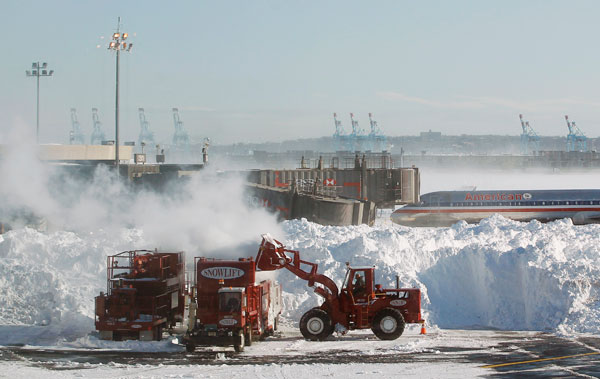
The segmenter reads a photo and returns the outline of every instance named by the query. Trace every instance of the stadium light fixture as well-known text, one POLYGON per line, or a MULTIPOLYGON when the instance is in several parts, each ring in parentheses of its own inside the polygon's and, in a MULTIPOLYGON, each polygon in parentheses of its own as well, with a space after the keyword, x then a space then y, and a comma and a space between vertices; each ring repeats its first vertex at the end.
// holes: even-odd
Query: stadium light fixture
POLYGON ((128 44, 123 41, 128 37, 128 33, 120 33, 120 17, 118 17, 117 31, 112 36, 113 41, 109 43, 108 49, 116 52, 116 75, 115 98, 115 163, 118 176, 119 174, 119 105, 119 59, 121 51, 125 51, 130 52, 132 43, 128 44))
POLYGON ((55 70, 47 70, 47 62, 43 62, 40 66, 40 62, 32 62, 32 70, 26 70, 26 77, 36 77, 37 84, 36 97, 36 141, 39 145, 39 97, 40 99, 39 92, 39 81, 40 77, 52 76, 55 70))

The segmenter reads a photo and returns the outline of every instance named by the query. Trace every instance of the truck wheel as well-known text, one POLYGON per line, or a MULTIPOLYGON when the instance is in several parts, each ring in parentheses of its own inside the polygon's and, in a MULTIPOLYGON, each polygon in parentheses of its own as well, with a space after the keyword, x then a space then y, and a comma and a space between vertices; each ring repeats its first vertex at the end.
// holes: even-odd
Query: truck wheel
POLYGON ((394 340, 401 336, 405 327, 405 322, 403 316, 398 310, 391 308, 385 308, 378 313, 373 320, 372 327, 373 332, 379 339, 386 340, 394 340))
POLYGON ((253 342, 252 328, 251 330, 250 328, 247 334, 246 332, 245 338, 245 342, 246 346, 252 346, 253 342))
POLYGON ((235 351, 239 353, 244 351, 245 343, 245 338, 244 334, 242 330, 239 330, 237 333, 236 340, 234 343, 234 347, 235 351))
POLYGON ((160 325, 155 328, 154 329, 154 334, 155 332, 154 339, 156 341, 161 341, 163 332, 163 327, 164 326, 160 325))
POLYGON ((187 343, 186 344, 186 350, 188 353, 192 353, 194 352, 196 347, 194 343, 193 342, 189 342, 187 343))
POLYGON ((327 338, 333 331, 331 319, 327 313, 321 309, 315 309, 313 308, 303 315, 300 321, 300 330, 304 338, 313 341, 321 341, 327 338))

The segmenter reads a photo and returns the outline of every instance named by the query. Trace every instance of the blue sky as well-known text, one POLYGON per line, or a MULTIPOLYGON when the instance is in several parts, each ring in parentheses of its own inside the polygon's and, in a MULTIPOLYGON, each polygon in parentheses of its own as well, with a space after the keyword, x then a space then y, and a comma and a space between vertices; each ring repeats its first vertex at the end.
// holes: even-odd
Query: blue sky
POLYGON ((0 70, 0 139, 16 130, 35 130, 35 79, 24 76, 32 61, 46 61, 55 72, 54 78, 41 78, 41 143, 68 143, 70 108, 75 108, 88 139, 91 131, 91 107, 98 107, 107 137, 114 132, 114 54, 106 50, 107 39, 115 29, 118 15, 122 18, 122 30, 129 32, 135 47, 121 61, 121 140, 136 140, 140 130, 137 108, 144 107, 149 124, 159 141, 168 142, 174 130, 171 109, 178 106, 185 128, 197 140, 207 136, 217 143, 275 141, 331 135, 334 131, 332 112, 338 112, 346 130, 350 129, 349 112, 354 112, 364 129, 368 128, 368 112, 372 112, 387 135, 414 135, 430 129, 447 134, 521 134, 518 114, 522 112, 539 135, 566 135, 565 113, 590 137, 598 137, 600 94, 600 61, 599 26, 600 1, 237 1, 179 1, 167 6, 165 1, 0 1, 0 30, 4 37, 0 70))

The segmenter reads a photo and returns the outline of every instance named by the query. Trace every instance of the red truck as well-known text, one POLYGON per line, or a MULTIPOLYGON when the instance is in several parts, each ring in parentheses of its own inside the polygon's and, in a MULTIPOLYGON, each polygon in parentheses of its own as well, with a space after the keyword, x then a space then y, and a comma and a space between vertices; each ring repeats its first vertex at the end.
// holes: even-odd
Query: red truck
POLYGON ((189 309, 188 329, 183 339, 187 352, 193 352, 198 345, 224 346, 233 346, 237 352, 243 351, 245 346, 250 346, 255 338, 261 339, 272 334, 277 328, 278 318, 281 312, 281 287, 275 282, 267 279, 256 284, 256 264, 252 257, 235 260, 223 260, 200 257, 194 259, 194 286, 192 290, 189 309))
POLYGON ((185 256, 184 252, 168 253, 146 250, 134 250, 107 257, 107 293, 102 292, 95 299, 95 324, 101 339, 114 340, 130 339, 149 340, 160 340, 164 328, 173 327, 179 321, 183 321, 183 317, 185 302, 185 256))

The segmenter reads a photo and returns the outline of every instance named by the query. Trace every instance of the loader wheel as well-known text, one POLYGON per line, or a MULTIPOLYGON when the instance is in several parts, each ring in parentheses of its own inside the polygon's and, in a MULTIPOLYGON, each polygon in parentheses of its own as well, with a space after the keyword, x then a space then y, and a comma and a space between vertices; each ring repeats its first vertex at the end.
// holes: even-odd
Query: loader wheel
POLYGON ((372 327, 373 332, 379 339, 386 340, 394 340, 401 336, 405 327, 405 322, 403 316, 398 310, 391 308, 385 308, 378 313, 373 320, 372 327))
POLYGON ((242 329, 237 332, 236 340, 234 343, 234 350, 239 353, 244 351, 245 343, 245 336, 242 329))
POLYGON ((300 330, 304 338, 313 341, 322 341, 331 335, 333 331, 332 323, 328 313, 320 309, 313 308, 303 315, 300 321, 300 330))

